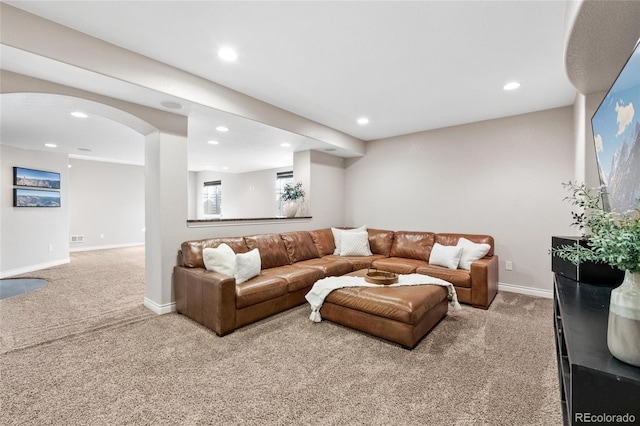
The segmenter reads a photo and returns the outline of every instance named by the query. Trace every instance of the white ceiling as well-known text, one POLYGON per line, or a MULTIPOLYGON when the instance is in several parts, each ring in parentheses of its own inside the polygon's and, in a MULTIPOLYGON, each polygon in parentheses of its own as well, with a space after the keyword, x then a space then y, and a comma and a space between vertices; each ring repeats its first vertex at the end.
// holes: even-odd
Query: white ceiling
MULTIPOLYGON (((575 92, 565 73, 563 52, 565 37, 563 1, 362 2, 335 2, 91 1, 4 1, 11 5, 218 83, 364 140, 370 140, 573 104, 575 92), (236 48, 240 56, 236 62, 224 63, 216 55, 217 48, 228 45, 236 48), (521 88, 512 92, 502 91, 502 85, 511 80, 520 81, 521 88), (366 127, 355 124, 359 116, 367 116, 371 121, 366 127)), ((268 142, 277 147, 273 154, 281 159, 297 149, 326 149, 328 145, 282 131, 268 142), (277 149, 283 136, 292 136, 294 146, 284 155, 277 149)), ((204 124, 198 128, 198 116, 205 117, 200 123, 211 123, 217 112, 191 106, 181 113, 190 114, 190 150, 193 136, 202 139, 213 137, 204 124)), ((46 72, 45 68, 32 67, 16 53, 10 62, 3 48, 2 67, 29 75, 46 72)), ((95 76, 77 72, 69 84, 98 92, 105 85, 95 76)), ((252 150, 261 125, 245 121, 247 138, 236 139, 234 143, 252 150)), ((141 104, 149 94, 138 93, 127 88, 111 91, 111 96, 123 98, 134 93, 141 104)))

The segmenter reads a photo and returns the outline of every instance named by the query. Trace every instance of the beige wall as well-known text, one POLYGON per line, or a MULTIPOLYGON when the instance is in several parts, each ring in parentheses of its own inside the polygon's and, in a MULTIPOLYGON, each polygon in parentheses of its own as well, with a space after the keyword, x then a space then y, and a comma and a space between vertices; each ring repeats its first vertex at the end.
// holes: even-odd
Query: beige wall
POLYGON ((345 225, 359 226, 363 224, 377 228, 489 234, 496 238, 496 252, 500 257, 500 282, 507 285, 522 286, 540 290, 548 295, 552 288, 549 250, 551 235, 576 234, 568 225, 571 219, 569 206, 562 201, 565 195, 561 183, 574 178, 574 131, 572 106, 401 136, 367 143, 366 157, 346 161, 345 225), (507 260, 513 261, 513 271, 506 271, 503 264, 507 260))
POLYGON ((0 278, 33 271, 69 262, 69 199, 68 160, 66 155, 47 152, 24 150, 0 144, 0 278), (13 207, 13 170, 15 166, 60 173, 60 183, 61 207, 43 208, 21 208, 13 207))
POLYGON ((84 242, 70 242, 70 251, 76 251, 144 244, 145 236, 145 197, 145 166, 121 164, 77 159, 69 159, 69 211, 70 235, 84 235, 84 242))

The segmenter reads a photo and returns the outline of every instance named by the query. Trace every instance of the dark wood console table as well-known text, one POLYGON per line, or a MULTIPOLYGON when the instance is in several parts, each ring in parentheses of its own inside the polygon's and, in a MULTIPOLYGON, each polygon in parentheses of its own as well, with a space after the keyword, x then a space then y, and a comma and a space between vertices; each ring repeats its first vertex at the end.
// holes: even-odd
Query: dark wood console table
POLYGON ((609 304, 612 287, 593 285, 577 282, 555 273, 554 298, 554 322, 558 368, 564 423, 568 425, 581 424, 640 424, 640 368, 626 364, 616 359, 610 354, 606 342, 609 304), (626 421, 621 417, 614 417, 627 415, 626 421))

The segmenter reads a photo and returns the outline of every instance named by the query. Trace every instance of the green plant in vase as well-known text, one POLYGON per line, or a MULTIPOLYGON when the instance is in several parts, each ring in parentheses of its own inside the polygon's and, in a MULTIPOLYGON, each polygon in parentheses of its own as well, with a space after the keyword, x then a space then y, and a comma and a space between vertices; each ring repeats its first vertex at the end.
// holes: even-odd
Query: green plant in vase
POLYGON ((587 261, 600 262, 625 271, 625 277, 622 285, 611 292, 607 341, 610 352, 617 358, 632 365, 640 366, 640 199, 637 209, 621 213, 605 210, 602 205, 602 188, 589 188, 582 184, 570 182, 562 184, 572 194, 564 199, 581 208, 580 212, 572 212, 573 220, 572 226, 576 226, 585 234, 586 246, 577 245, 566 245, 551 250, 552 254, 575 264, 587 261))
POLYGON ((296 215, 299 205, 298 200, 305 198, 305 192, 302 187, 302 183, 298 181, 295 185, 285 184, 281 197, 281 198, 284 203, 284 212, 287 217, 293 217, 296 215))

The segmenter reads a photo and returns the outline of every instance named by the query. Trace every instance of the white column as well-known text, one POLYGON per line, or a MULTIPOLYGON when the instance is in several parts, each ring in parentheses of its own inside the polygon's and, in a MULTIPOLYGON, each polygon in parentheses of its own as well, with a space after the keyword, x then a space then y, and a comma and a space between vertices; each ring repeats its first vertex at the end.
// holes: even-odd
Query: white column
POLYGON ((145 192, 146 262, 145 306, 159 314, 175 311, 172 284, 172 273, 176 260, 177 251, 184 237, 188 208, 187 200, 188 184, 187 159, 187 138, 156 131, 146 137, 145 162, 146 160, 145 174, 146 188, 145 192))

